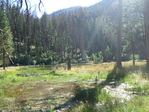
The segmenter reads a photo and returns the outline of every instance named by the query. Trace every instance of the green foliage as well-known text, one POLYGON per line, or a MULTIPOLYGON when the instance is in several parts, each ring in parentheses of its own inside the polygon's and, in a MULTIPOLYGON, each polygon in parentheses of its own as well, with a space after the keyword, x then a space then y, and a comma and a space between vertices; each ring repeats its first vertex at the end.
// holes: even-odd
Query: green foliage
POLYGON ((95 63, 99 62, 97 60, 97 58, 95 54, 92 54, 92 58, 94 63, 95 63))
POLYGON ((106 52, 106 55, 107 61, 110 61, 114 59, 114 57, 109 47, 108 45, 105 52, 106 52))
POLYGON ((4 90, 2 89, 0 89, 0 95, 1 97, 4 93, 4 90))
MULTIPOLYGON (((71 55, 72 61, 74 63, 78 63, 87 62, 90 60, 95 63, 111 61, 115 61, 115 53, 116 55, 115 49, 117 25, 118 16, 117 15, 117 10, 118 4, 111 4, 111 6, 108 10, 104 10, 102 6, 96 5, 98 6, 93 6, 93 10, 89 8, 79 8, 74 11, 70 11, 70 13, 62 13, 58 16, 54 14, 49 16, 48 14, 44 13, 41 18, 37 18, 35 14, 30 14, 27 19, 23 12, 18 12, 18 7, 14 5, 11 7, 5 7, 6 9, 5 11, 1 11, 1 15, 3 13, 4 17, 0 20, 6 24, 9 33, 11 27, 13 38, 13 43, 15 46, 14 53, 13 50, 12 40, 9 39, 10 42, 5 41, 11 46, 7 48, 11 55, 12 51, 13 52, 13 59, 15 63, 21 65, 34 64, 32 60, 36 60, 36 64, 41 64, 43 63, 48 65, 54 63, 62 63, 66 62, 68 55, 71 55), (6 16, 7 12, 9 15, 6 16)), ((139 56, 139 59, 145 59, 144 28, 144 24, 142 18, 143 14, 141 10, 143 9, 142 5, 142 1, 136 0, 137 1, 129 0, 124 0, 123 3, 123 28, 122 49, 123 47, 122 54, 122 60, 126 61, 131 59, 130 55, 134 52, 135 54, 139 56)), ((7 0, 6 2, 7 6, 11 6, 7 0)), ((0 23, 0 26, 2 26, 2 23, 0 23)))
POLYGON ((100 51, 99 53, 93 54, 92 54, 91 58, 94 63, 94 64, 98 64, 99 62, 103 62, 102 53, 100 51))
POLYGON ((122 61, 129 61, 131 59, 129 54, 124 54, 123 52, 122 57, 122 61))
MULTIPOLYGON (((1 17, 0 22, 0 30, 2 30, 2 32, 0 34, 0 46, 1 44, 0 49, 0 60, 2 60, 3 56, 4 53, 5 57, 6 63, 4 63, 8 65, 9 63, 8 54, 10 57, 14 49, 13 48, 12 35, 11 30, 8 19, 4 10, 1 5, 0 8, 1 6, 0 13, 0 19, 1 17), (5 53, 3 52, 4 48, 6 50, 5 53)), ((0 5, 5 3, 4 2, 4 1, 1 1, 0 5)))

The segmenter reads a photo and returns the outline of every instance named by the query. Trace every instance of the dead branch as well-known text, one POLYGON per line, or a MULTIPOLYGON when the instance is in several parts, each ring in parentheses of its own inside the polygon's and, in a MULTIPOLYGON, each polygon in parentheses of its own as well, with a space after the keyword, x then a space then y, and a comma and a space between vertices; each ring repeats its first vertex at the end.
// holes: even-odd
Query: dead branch
POLYGON ((39 0, 39 2, 38 6, 40 13, 41 11, 41 6, 40 8, 41 4, 44 8, 44 5, 42 1, 43 0, 39 0))
MULTIPOLYGON (((30 8, 29 4, 31 4, 30 1, 32 0, 14 0, 16 1, 12 2, 12 5, 16 3, 17 1, 20 5, 18 8, 18 10, 16 14, 14 15, 16 16, 24 5, 26 6, 24 13, 25 12, 27 16, 26 19, 28 23, 28 19, 30 14, 30 8)), ((41 6, 44 7, 44 5, 42 1, 43 0, 39 0, 38 7, 38 8, 41 13, 41 6)))

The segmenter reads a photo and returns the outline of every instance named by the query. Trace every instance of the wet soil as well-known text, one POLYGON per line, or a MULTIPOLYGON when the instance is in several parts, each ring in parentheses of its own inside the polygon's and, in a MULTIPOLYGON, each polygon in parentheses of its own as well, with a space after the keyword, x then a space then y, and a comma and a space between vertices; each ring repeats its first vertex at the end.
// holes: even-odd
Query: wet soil
POLYGON ((5 89, 5 95, 8 97, 2 99, 1 102, 4 102, 4 107, 3 105, 2 111, 10 112, 10 111, 14 112, 18 111, 19 112, 48 112, 51 110, 56 110, 53 112, 65 112, 71 109, 72 106, 77 103, 79 103, 73 100, 72 100, 75 96, 75 94, 76 90, 80 88, 87 89, 95 88, 97 86, 101 85, 103 86, 102 90, 105 91, 110 94, 110 95, 119 99, 122 99, 122 104, 124 100, 124 99, 129 100, 133 97, 133 93, 128 91, 125 91, 126 88, 130 88, 131 87, 130 85, 118 82, 111 82, 105 83, 105 80, 101 80, 97 82, 79 82, 81 83, 75 82, 51 82, 46 80, 42 80, 44 81, 30 82, 21 84, 15 87, 10 88, 10 86, 6 88, 5 89))
POLYGON ((84 82, 80 83, 74 82, 66 82, 56 83, 52 83, 48 81, 45 80, 43 81, 29 83, 25 83, 20 85, 15 88, 5 88, 5 91, 7 98, 5 98, 3 102, 5 102, 4 107, 3 105, 3 110, 8 111, 23 111, 28 112, 28 111, 32 112, 39 111, 49 111, 54 109, 55 110, 59 110, 64 111, 73 105, 74 102, 71 100, 74 96, 75 90, 78 88, 94 88, 99 83, 91 82, 84 82))

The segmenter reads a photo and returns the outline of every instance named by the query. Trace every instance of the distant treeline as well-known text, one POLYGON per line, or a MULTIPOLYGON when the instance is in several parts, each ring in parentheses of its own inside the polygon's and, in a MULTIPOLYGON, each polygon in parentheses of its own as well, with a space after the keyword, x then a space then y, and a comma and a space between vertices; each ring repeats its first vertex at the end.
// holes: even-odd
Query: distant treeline
MULTIPOLYGON (((143 1, 139 0, 124 0, 122 7, 122 21, 121 26, 119 24, 119 2, 114 2, 106 6, 100 3, 91 7, 87 8, 77 7, 73 10, 64 12, 63 11, 58 15, 53 14, 49 16, 48 14, 44 13, 41 18, 37 17, 36 13, 32 13, 30 14, 26 13, 20 9, 20 4, 13 5, 9 3, 9 0, 8 0, 3 4, 1 1, 0 6, 1 6, 0 11, 1 16, 0 23, 0 29, 4 29, 7 25, 7 29, 10 29, 10 34, 12 34, 12 42, 8 42, 5 38, 5 46, 9 48, 5 49, 8 51, 15 65, 45 64, 58 63, 65 63, 68 57, 71 57, 71 61, 74 63, 83 62, 93 61, 95 63, 101 62, 116 61, 116 54, 117 56, 116 48, 118 47, 117 36, 120 27, 121 27, 122 31, 121 45, 120 49, 121 51, 122 61, 135 60, 142 60, 146 59, 145 45, 146 45, 143 6, 144 8, 143 1), (2 20, 6 22, 4 27, 2 20)), ((3 51, 0 56, 2 61, 3 51)), ((0 51, 4 48, 1 46, 0 51)), ((2 40, 4 39, 0 39, 3 44, 2 40)), ((105 2, 108 0, 104 0, 105 2)), ((4 36, 0 36, 1 38, 4 36)))

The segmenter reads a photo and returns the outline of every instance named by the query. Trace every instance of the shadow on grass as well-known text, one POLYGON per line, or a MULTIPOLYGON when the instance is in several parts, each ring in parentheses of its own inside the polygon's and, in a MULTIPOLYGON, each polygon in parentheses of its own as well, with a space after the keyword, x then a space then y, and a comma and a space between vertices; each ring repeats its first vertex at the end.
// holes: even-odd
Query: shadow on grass
POLYGON ((109 73, 106 79, 106 82, 117 81, 121 81, 130 73, 136 73, 142 76, 143 77, 149 77, 148 73, 149 75, 149 72, 146 68, 145 66, 130 66, 124 67, 121 69, 117 69, 116 65, 113 70, 109 73))
POLYGON ((120 81, 122 79, 126 77, 127 73, 126 69, 122 68, 123 69, 119 69, 115 66, 113 70, 111 70, 113 71, 109 73, 106 79, 106 82, 116 81, 120 81))
POLYGON ((101 89, 103 88, 96 86, 95 88, 85 89, 77 88, 75 91, 75 97, 72 99, 75 101, 80 101, 84 103, 88 102, 89 103, 94 105, 95 104, 98 102, 98 94, 101 93, 101 89))
POLYGON ((95 104, 98 102, 99 102, 99 98, 98 96, 101 92, 102 86, 101 88, 98 84, 95 88, 91 88, 85 89, 78 87, 74 90, 74 97, 68 101, 63 104, 62 104, 57 107, 53 109, 56 110, 60 110, 64 108, 67 108, 67 112, 71 112, 75 110, 73 110, 76 106, 80 106, 82 105, 85 106, 81 108, 81 112, 96 112, 95 104))
MULTIPOLYGON (((120 78, 124 78, 126 75, 126 71, 124 70, 119 70, 115 67, 112 71, 113 72, 109 73, 106 80, 98 84, 93 88, 90 88, 86 89, 78 87, 79 88, 75 88, 74 93, 74 97, 67 102, 61 105, 57 108, 54 109, 58 110, 56 109, 61 109, 65 105, 66 107, 73 106, 83 105, 84 106, 80 108, 82 108, 81 111, 86 112, 95 112, 97 111, 95 107, 95 103, 96 104, 101 101, 101 103, 105 96, 105 100, 107 96, 108 95, 103 95, 102 88, 103 88, 107 85, 109 85, 109 82, 117 80, 118 81, 122 79, 120 78), (103 98, 100 99, 100 97, 101 97, 103 98), (74 105, 71 105, 72 104, 74 105)), ((72 111, 71 109, 70 112, 72 111)), ((108 101, 109 103, 109 100, 108 101)))

